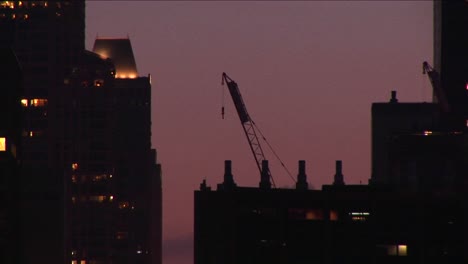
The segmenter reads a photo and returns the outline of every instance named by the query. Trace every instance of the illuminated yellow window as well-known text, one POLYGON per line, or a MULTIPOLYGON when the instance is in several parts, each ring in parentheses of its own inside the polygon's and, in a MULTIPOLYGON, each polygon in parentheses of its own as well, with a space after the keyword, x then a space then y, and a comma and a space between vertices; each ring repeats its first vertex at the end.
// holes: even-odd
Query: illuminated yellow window
POLYGON ((113 201, 114 197, 114 196, 111 195, 109 198, 110 201, 113 201))
POLYGON ((0 151, 6 151, 6 138, 4 137, 0 137, 0 151))
POLYGON ((407 245, 398 245, 398 256, 407 256, 407 245))
POLYGON ((27 107, 28 105, 28 100, 26 99, 21 99, 21 104, 23 107, 27 107))
POLYGON ((74 264, 78 264, 77 260, 72 260, 71 263, 74 264))
POLYGON ((72 166, 72 170, 77 170, 79 166, 78 167, 78 163, 72 163, 71 168, 72 166))
POLYGON ((30 105, 34 107, 42 107, 47 105, 47 101, 49 100, 46 99, 31 99, 30 101, 30 105))

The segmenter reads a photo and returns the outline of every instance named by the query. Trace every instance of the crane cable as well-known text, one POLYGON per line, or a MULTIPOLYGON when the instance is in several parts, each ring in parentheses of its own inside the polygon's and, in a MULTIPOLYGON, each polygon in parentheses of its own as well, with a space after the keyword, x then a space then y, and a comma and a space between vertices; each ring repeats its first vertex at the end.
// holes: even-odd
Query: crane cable
POLYGON ((252 122, 254 126, 262 137, 263 139, 267 144, 270 150, 274 155, 280 163, 285 171, 286 171, 289 176, 293 181, 293 182, 297 182, 296 181, 281 159, 277 154, 276 152, 267 140, 261 131, 257 126, 255 122, 253 120, 252 122))
POLYGON ((225 108, 224 96, 225 98, 224 93, 224 87, 223 89, 224 83, 224 77, 222 77, 221 88, 222 93, 221 94, 221 104, 222 106, 221 111, 222 119, 224 119, 225 110, 224 106, 225 108))

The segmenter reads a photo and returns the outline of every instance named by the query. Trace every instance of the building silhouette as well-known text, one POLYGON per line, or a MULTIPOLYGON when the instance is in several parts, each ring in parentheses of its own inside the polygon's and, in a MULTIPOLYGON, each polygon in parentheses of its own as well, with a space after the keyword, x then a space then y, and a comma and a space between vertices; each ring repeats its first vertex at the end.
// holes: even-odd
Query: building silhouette
POLYGON ((5 238, 16 238, 18 242, 2 240, 6 263, 34 263, 38 262, 84 264, 119 263, 161 263, 161 216, 162 212, 161 167, 156 162, 156 151, 151 148, 151 76, 139 77, 129 39, 96 41, 115 53, 104 54, 84 50, 85 4, 83 0, 73 1, 0 1, 0 46, 10 47, 17 56, 19 67, 11 60, 2 74, 9 74, 5 80, 11 89, 1 98, 2 108, 0 115, 8 113, 10 122, 1 123, 0 132, 0 144, 6 151, 0 151, 0 170, 7 170, 8 174, 2 174, 1 195, 12 202, 2 209, 0 231, 8 233, 5 238), (132 75, 124 76, 128 63, 120 59, 132 59, 132 75), (13 71, 21 68, 23 78, 19 84, 15 83, 19 72, 13 71), (16 146, 17 162, 10 157, 16 146), (15 110, 15 106, 20 107, 19 112, 15 110))
POLYGON ((466 143, 466 134, 468 123, 468 99, 467 88, 468 80, 467 76, 468 68, 464 54, 468 43, 468 9, 466 1, 434 1, 434 72, 430 77, 434 92, 433 103, 399 103, 396 97, 396 92, 392 92, 392 97, 388 103, 373 103, 372 108, 372 170, 371 183, 376 184, 393 185, 405 188, 432 190, 451 190, 468 186, 465 165, 468 161, 466 143))
POLYGON ((71 200, 70 220, 71 228, 71 263, 161 263, 161 172, 160 165, 156 163, 156 151, 151 148, 151 76, 139 78, 129 39, 96 39, 94 52, 85 51, 83 63, 74 69, 66 81, 62 107, 69 109, 72 116, 63 116, 69 123, 68 129, 75 132, 65 133, 73 136, 70 148, 73 153, 70 160, 71 200))
POLYGON ((20 193, 19 182, 20 168, 22 160, 21 145, 21 137, 22 115, 20 101, 22 97, 22 72, 15 54, 10 47, 0 46, 0 56, 2 59, 0 66, 0 78, 2 81, 2 95, 0 99, 0 120, 2 120, 0 127, 0 199, 3 203, 0 207, 0 263, 16 263, 17 259, 15 257, 20 254, 20 246, 18 238, 20 234, 20 228, 19 223, 20 219, 19 202, 20 193))
POLYGON ((62 263, 66 260, 65 239, 65 207, 63 165, 59 163, 57 133, 60 124, 55 121, 57 93, 63 82, 63 78, 76 62, 78 56, 84 49, 84 1, 0 1, 0 43, 12 48, 16 55, 23 73, 23 91, 21 101, 23 118, 21 143, 18 147, 22 154, 19 182, 20 189, 19 202, 19 220, 20 232, 18 238, 20 242, 20 254, 14 257, 20 263, 46 262, 51 263, 62 263))
POLYGON ((468 159, 468 110, 467 97, 468 71, 465 53, 468 46, 468 1, 434 1, 434 69, 424 66, 434 88, 434 101, 430 103, 399 103, 396 92, 392 91, 389 102, 372 104, 372 174, 368 185, 347 185, 343 174, 341 161, 337 162, 333 185, 325 185, 319 190, 308 190, 304 163, 300 161, 296 189, 264 188, 267 184, 264 175, 269 170, 265 160, 260 179, 264 186, 254 187, 241 187, 236 185, 231 170, 231 162, 226 160, 224 181, 213 191, 204 180, 194 195, 195 210, 194 225, 194 264, 219 263, 446 263, 466 263, 468 259, 466 248, 468 204, 466 194, 468 187, 467 169, 468 159))
MULTIPOLYGON (((428 193, 394 189, 388 186, 364 185, 345 185, 335 179, 343 179, 339 164, 334 178, 336 184, 323 186, 321 190, 302 189, 298 186, 294 189, 289 189, 233 186, 227 179, 232 177, 230 160, 225 165, 225 181, 217 186, 217 190, 212 190, 203 182, 200 189, 194 192, 195 211, 194 224, 194 264, 209 263, 355 263, 464 263, 468 256, 464 250, 465 240, 466 205, 463 193, 428 193)), ((297 181, 305 175, 304 165, 300 165, 297 181)))

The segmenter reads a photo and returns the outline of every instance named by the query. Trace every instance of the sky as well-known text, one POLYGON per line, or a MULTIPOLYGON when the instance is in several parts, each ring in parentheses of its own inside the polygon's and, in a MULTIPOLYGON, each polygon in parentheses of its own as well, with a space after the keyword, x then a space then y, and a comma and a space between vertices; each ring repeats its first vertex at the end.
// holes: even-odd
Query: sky
MULTIPOLYGON (((224 160, 232 160, 234 179, 239 186, 258 186, 260 177, 236 112, 226 86, 221 86, 221 75, 224 71, 238 84, 249 114, 295 178, 299 159, 307 162, 308 183, 316 189, 333 181, 336 160, 342 160, 344 179, 347 184, 367 184, 370 177, 371 143, 371 103, 376 102, 388 102, 391 90, 397 90, 399 102, 431 101, 431 86, 421 67, 422 61, 432 62, 432 1, 166 1, 87 1, 86 18, 86 47, 91 51, 96 37, 130 37, 140 77, 152 74, 152 147, 156 148, 163 172, 163 264, 193 263, 193 193, 204 178, 213 189, 223 180, 224 160), (225 119, 220 118, 223 101, 226 112, 225 119)), ((278 187, 290 188, 294 184, 270 151, 266 151, 271 172, 278 187)), ((262 142, 263 149, 268 149, 266 143, 262 142)))

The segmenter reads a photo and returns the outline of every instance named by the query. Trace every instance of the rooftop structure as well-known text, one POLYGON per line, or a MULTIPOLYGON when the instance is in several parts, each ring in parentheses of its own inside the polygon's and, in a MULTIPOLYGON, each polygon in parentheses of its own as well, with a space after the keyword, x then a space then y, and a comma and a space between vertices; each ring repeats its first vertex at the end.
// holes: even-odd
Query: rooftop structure
POLYGON ((104 58, 111 58, 114 63, 116 69, 115 78, 136 78, 138 74, 136 65, 130 40, 129 38, 97 38, 94 43, 93 52, 98 54, 104 58))

